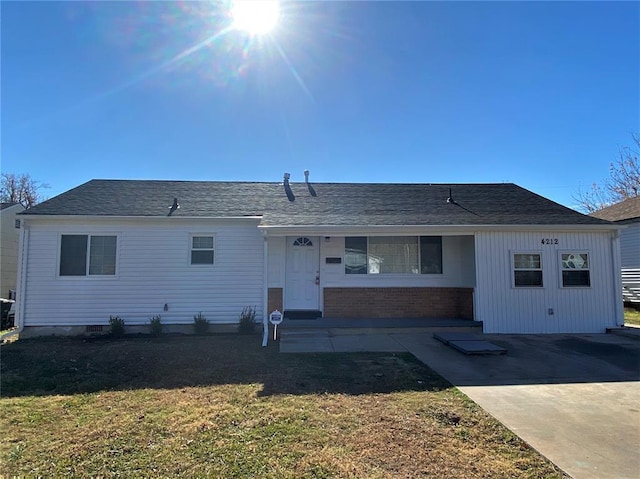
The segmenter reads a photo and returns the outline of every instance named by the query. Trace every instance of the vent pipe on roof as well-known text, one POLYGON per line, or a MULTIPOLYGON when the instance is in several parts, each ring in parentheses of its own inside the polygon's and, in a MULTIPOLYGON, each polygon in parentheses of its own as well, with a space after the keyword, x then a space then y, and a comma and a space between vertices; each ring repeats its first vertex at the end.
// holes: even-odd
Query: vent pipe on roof
POLYGON ((448 203, 456 204, 456 203, 452 196, 452 190, 453 189, 449 188, 449 195, 446 201, 448 203))
POLYGON ((180 206, 178 202, 178 198, 174 198, 173 203, 169 208, 169 211, 168 216, 171 216, 176 210, 180 208, 180 206))
POLYGON ((305 183, 307 183, 308 185, 309 181, 309 171, 307 168, 305 171, 304 169, 305 183))

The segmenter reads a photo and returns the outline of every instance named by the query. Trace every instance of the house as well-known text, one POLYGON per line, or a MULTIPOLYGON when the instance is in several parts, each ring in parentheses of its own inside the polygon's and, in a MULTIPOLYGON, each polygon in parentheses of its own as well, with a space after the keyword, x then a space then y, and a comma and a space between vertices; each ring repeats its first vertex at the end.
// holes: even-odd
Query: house
POLYGON ((20 203, 2 202, 0 205, 0 298, 12 300, 15 299, 16 284, 17 278, 17 267, 18 249, 20 233, 18 226, 16 215, 25 209, 20 203))
POLYGON ((592 213, 591 216, 610 221, 626 227, 620 233, 621 271, 622 277, 623 297, 625 302, 633 303, 640 308, 640 196, 636 196, 592 213))
POLYGON ((266 322, 267 313, 277 309, 290 317, 361 318, 464 318, 482 321, 485 333, 530 333, 601 332, 622 323, 621 285, 619 275, 618 225, 573 211, 514 184, 405 184, 311 183, 307 181, 292 183, 287 173, 282 182, 241 182, 92 180, 23 212, 17 322, 24 335, 81 333, 105 328, 111 315, 121 316, 129 327, 143 327, 152 315, 161 315, 163 323, 175 328, 192 326, 194 314, 201 312, 215 325, 234 325, 244 306, 255 306, 258 318, 266 322))

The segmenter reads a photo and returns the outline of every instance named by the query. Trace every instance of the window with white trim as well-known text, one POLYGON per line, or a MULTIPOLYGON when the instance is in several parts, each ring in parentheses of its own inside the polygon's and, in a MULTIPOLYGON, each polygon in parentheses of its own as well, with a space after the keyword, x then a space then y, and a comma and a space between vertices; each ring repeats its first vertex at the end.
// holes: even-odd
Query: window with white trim
POLYGON ((567 253, 560 253, 561 257, 562 285, 564 287, 590 287, 590 269, 589 254, 585 252, 569 252, 567 253))
POLYGON ((540 253, 513 253, 513 281, 514 287, 543 287, 543 280, 542 261, 540 253))
POLYGON ((191 244, 190 263, 193 265, 209 265, 214 264, 214 235, 193 235, 191 238, 191 244))
POLYGON ((377 237, 345 237, 345 274, 442 274, 442 237, 438 236, 381 236, 377 237))
POLYGON ((61 240, 59 272, 59 276, 111 276, 116 274, 116 262, 117 236, 111 235, 63 234, 61 240))

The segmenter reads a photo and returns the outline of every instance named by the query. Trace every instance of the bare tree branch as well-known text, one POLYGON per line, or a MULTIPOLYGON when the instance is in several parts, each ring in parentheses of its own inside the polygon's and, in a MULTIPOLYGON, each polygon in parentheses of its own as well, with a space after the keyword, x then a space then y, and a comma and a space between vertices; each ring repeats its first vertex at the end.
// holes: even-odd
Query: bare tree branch
POLYGON ((43 199, 38 190, 50 187, 46 184, 32 179, 30 175, 26 174, 2 173, 0 183, 0 200, 3 202, 18 203, 27 208, 32 207, 43 199))
POLYGON ((632 134, 634 146, 624 146, 619 149, 619 157, 616 162, 610 164, 610 177, 601 186, 594 182, 588 191, 579 190, 573 197, 581 210, 590 213, 632 197, 640 195, 640 134, 632 134))
POLYGON ((610 169, 610 179, 607 186, 614 202, 619 202, 631 197, 639 196, 640 190, 640 164, 638 158, 640 147, 640 135, 633 135, 633 139, 635 143, 635 148, 627 146, 622 147, 620 150, 619 158, 616 164, 611 164, 610 169))

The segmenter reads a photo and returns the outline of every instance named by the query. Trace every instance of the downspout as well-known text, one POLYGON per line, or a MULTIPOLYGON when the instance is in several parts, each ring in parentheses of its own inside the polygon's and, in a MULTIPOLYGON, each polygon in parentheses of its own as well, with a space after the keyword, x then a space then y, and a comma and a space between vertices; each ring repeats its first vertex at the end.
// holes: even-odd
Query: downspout
POLYGON ((616 321, 616 325, 620 326, 624 326, 624 313, 621 307, 623 302, 622 289, 621 267, 620 260, 620 235, 619 230, 615 230, 612 235, 611 240, 611 250, 613 270, 613 287, 616 321))
POLYGON ((263 335, 262 346, 266 347, 268 342, 269 332, 269 325, 268 318, 269 314, 268 307, 268 244, 266 232, 264 230, 263 235, 264 244, 263 242, 263 335))
POLYGON ((21 218, 21 229, 18 256, 18 283, 15 314, 15 321, 16 329, 2 336, 2 340, 18 335, 24 330, 24 312, 26 300, 27 269, 28 261, 28 248, 30 232, 25 220, 21 218))
MULTIPOLYGON (((474 261, 474 285, 472 294, 473 310, 473 321, 482 321, 481 316, 483 315, 479 315, 479 309, 478 305, 479 299, 478 293, 479 277, 479 256, 477 246, 477 237, 478 233, 476 230, 473 235, 474 261)), ((485 330, 484 321, 482 327, 484 334, 485 330)))

